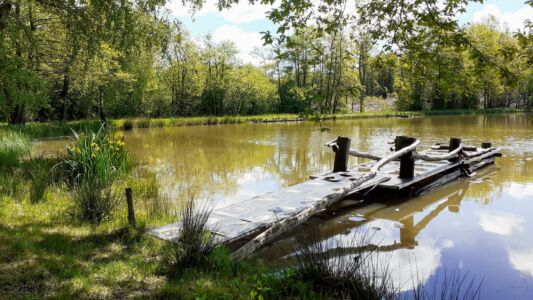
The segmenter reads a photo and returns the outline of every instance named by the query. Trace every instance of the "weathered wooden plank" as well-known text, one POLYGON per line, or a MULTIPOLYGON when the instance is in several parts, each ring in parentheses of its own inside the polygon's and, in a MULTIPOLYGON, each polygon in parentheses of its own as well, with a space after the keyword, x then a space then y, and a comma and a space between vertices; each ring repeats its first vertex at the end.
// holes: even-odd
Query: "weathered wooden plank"
MULTIPOLYGON (((261 230, 282 219, 294 216, 331 194, 335 194, 351 185, 353 180, 360 177, 365 173, 349 172, 343 172, 337 173, 327 172, 314 179, 281 190, 256 197, 220 208, 214 209, 208 221, 208 226, 216 234, 220 236, 220 243, 230 242, 261 230)), ((173 240, 178 236, 181 224, 177 221, 176 223, 160 227, 147 232, 164 240, 173 240)), ((387 175, 379 174, 379 175, 342 195, 343 196, 377 185, 389 179, 387 175)))
POLYGON ((392 189, 402 189, 406 187, 421 181, 427 178, 437 174, 459 166, 461 164, 458 162, 446 162, 446 164, 442 164, 441 166, 433 168, 427 171, 427 172, 415 174, 415 177, 411 178, 405 178, 393 177, 388 181, 381 184, 380 183, 380 187, 392 189))

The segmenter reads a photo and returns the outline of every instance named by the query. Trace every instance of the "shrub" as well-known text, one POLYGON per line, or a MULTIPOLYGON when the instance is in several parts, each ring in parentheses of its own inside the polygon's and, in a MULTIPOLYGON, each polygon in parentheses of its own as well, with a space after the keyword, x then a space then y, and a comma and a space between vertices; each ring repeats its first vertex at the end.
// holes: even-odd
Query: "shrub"
POLYGON ((4 132, 0 132, 0 169, 11 169, 19 165, 20 156, 29 154, 30 150, 30 142, 28 138, 24 135, 20 133, 11 131, 4 132))
POLYGON ((74 133, 74 138, 73 145, 67 149, 67 155, 62 164, 67 181, 74 189, 79 218, 83 220, 99 223, 110 215, 115 203, 111 189, 112 186, 115 181, 124 177, 130 170, 133 164, 133 161, 124 148, 124 143, 122 139, 111 134, 102 127, 97 133, 83 134, 74 133))
POLYGON ((184 205, 180 213, 181 230, 178 236, 170 246, 169 257, 168 255, 169 262, 173 267, 174 273, 180 273, 184 268, 201 267, 208 266, 210 261, 209 256, 215 248, 216 243, 215 235, 210 232, 214 228, 208 228, 207 222, 212 211, 205 205, 197 205, 193 199, 189 199, 184 205))

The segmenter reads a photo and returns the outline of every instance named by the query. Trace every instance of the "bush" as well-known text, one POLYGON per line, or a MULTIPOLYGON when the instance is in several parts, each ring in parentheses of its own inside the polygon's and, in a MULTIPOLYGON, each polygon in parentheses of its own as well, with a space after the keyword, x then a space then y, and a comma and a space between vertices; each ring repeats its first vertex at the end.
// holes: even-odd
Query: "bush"
POLYGON ((170 248, 168 259, 175 273, 181 273, 183 269, 197 267, 207 267, 210 263, 209 256, 215 248, 216 244, 215 235, 210 232, 214 228, 208 228, 207 222, 212 211, 204 205, 198 206, 193 199, 189 199, 184 205, 180 213, 181 230, 178 236, 173 242, 170 248))
POLYGON ((83 134, 74 133, 74 138, 73 145, 67 149, 67 155, 62 164, 65 173, 67 181, 74 189, 79 218, 83 220, 99 223, 111 214, 111 212, 115 205, 111 188, 115 181, 124 177, 132 169, 133 161, 124 148, 124 143, 122 139, 112 135, 102 127, 97 133, 83 134))

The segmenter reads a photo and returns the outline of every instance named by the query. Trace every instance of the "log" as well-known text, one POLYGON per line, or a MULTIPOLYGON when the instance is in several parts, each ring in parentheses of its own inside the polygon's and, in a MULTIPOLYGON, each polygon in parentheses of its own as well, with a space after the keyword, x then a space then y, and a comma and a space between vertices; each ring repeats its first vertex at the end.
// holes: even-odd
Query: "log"
MULTIPOLYGON (((436 150, 449 150, 449 145, 445 145, 438 143, 432 146, 431 145, 431 149, 436 150)), ((469 145, 464 145, 463 148, 464 151, 477 151, 478 147, 469 145)))
POLYGON ((459 147, 452 151, 442 155, 428 155, 423 153, 413 152, 412 156, 414 159, 418 159, 426 161, 434 161, 449 160, 453 158, 458 156, 458 155, 463 149, 462 143, 459 147))
POLYGON ((382 159, 383 158, 366 152, 361 152, 356 150, 350 149, 348 153, 350 155, 356 157, 365 158, 374 160, 378 161, 382 159))
POLYGON ((233 253, 232 256, 235 259, 244 259, 248 257, 265 244, 275 239, 285 232, 301 224, 320 211, 326 208, 333 203, 339 200, 358 186, 367 181, 375 177, 380 168, 391 161, 413 151, 420 142, 421 141, 415 139, 412 144, 405 147, 385 157, 374 164, 368 173, 365 173, 360 177, 355 180, 347 187, 327 196, 316 202, 310 207, 298 214, 294 216, 283 219, 277 222, 233 253))

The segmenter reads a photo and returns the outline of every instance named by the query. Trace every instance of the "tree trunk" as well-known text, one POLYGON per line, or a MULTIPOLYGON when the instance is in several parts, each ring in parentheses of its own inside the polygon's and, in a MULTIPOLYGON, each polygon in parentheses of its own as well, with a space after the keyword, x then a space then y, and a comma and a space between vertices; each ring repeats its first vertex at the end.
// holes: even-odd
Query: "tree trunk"
POLYGON ((99 116, 101 121, 104 125, 104 127, 107 122, 106 116, 104 108, 104 104, 103 93, 100 87, 98 90, 98 106, 99 116))
POLYGON ((13 125, 23 125, 25 122, 25 105, 23 104, 16 104, 10 116, 9 123, 13 125))

